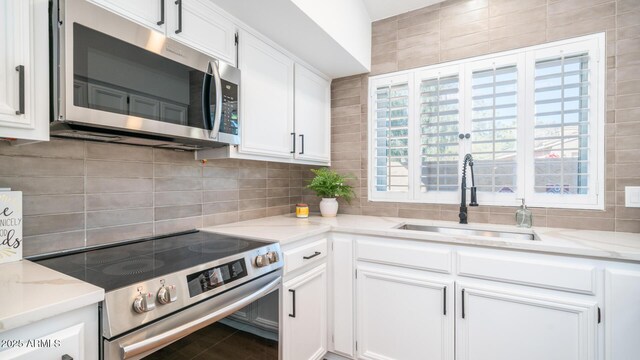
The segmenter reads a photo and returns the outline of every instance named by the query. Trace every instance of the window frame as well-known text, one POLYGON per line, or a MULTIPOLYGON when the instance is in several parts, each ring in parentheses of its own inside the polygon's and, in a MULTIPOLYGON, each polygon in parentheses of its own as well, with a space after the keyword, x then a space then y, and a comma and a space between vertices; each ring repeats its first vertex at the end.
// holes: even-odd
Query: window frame
MULTIPOLYGON (((516 60, 517 70, 517 128, 516 133, 517 189, 513 194, 484 193, 478 192, 479 205, 516 206, 520 204, 520 198, 525 198, 528 205, 534 207, 604 210, 605 156, 605 121, 606 89, 605 32, 595 34, 449 62, 369 77, 368 126, 368 162, 367 171, 368 197, 369 201, 445 204, 455 204, 460 202, 460 191, 450 192, 420 191, 421 162, 420 87, 423 80, 452 75, 458 74, 459 88, 459 132, 472 133, 472 110, 471 77, 474 70, 482 69, 491 64, 503 65, 516 60), (535 93, 535 72, 536 60, 586 51, 589 55, 589 85, 588 89, 589 115, 589 193, 585 195, 535 193, 534 161, 535 93), (375 95, 377 87, 407 82, 409 88, 408 123, 409 128, 408 145, 409 151, 408 192, 393 192, 377 191, 375 184, 375 95)), ((459 140, 458 173, 458 185, 461 179, 463 155, 471 152, 471 141, 459 140)))

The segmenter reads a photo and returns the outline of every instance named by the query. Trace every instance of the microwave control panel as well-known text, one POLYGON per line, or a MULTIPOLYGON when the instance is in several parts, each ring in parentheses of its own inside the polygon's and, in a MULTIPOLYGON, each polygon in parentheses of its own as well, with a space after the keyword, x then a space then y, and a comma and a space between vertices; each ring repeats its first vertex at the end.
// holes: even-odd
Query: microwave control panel
POLYGON ((238 135, 238 85, 222 79, 222 120, 220 126, 220 132, 234 135, 238 135))

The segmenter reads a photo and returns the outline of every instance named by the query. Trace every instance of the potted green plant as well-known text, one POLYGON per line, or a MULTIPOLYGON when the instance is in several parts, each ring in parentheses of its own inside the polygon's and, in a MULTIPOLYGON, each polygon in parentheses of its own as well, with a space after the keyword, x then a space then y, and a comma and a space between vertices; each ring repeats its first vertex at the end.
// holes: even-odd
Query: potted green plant
POLYGON ((342 198, 349 203, 354 198, 355 194, 352 187, 345 183, 348 178, 339 174, 336 172, 327 168, 321 168, 319 169, 311 169, 315 176, 306 187, 316 192, 316 195, 322 199, 320 203, 320 211, 322 216, 327 217, 335 217, 337 213, 339 205, 336 198, 342 198))

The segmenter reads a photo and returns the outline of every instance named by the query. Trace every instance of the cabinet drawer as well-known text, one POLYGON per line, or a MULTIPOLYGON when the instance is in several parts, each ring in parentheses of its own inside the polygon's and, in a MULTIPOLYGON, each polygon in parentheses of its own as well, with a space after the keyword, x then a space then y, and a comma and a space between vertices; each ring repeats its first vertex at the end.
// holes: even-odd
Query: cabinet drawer
POLYGON ((498 255, 478 254, 467 252, 458 252, 458 275, 500 281, 559 290, 594 295, 596 287, 596 268, 587 264, 583 264, 562 262, 531 255, 526 257, 515 255, 498 255))
POLYGON ((287 274, 309 264, 315 264, 326 258, 327 252, 327 239, 324 238, 317 241, 288 250, 284 250, 284 273, 287 274))
POLYGON ((451 265, 452 253, 449 249, 435 245, 406 240, 382 239, 361 239, 357 241, 356 251, 357 259, 367 261, 391 265, 401 266, 443 273, 451 273, 451 265))

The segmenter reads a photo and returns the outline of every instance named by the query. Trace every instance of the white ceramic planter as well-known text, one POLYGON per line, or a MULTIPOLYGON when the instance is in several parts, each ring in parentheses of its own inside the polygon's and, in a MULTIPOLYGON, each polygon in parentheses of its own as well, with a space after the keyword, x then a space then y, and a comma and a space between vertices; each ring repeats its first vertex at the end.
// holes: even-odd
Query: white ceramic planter
POLYGON ((336 198, 322 198, 322 199, 319 205, 321 214, 324 217, 334 217, 337 215, 339 204, 336 198))

